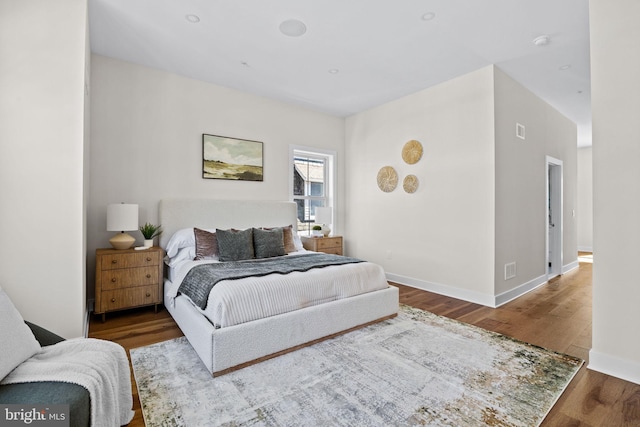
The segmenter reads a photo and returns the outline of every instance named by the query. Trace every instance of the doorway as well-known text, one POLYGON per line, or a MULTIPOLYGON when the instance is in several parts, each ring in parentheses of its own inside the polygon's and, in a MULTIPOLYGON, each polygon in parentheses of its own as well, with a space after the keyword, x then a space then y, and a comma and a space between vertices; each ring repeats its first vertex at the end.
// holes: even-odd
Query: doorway
POLYGON ((546 235, 546 264, 547 280, 562 274, 563 256, 563 240, 562 242, 563 228, 562 214, 563 210, 563 165, 562 161, 546 155, 546 187, 547 215, 546 226, 547 230, 546 235))

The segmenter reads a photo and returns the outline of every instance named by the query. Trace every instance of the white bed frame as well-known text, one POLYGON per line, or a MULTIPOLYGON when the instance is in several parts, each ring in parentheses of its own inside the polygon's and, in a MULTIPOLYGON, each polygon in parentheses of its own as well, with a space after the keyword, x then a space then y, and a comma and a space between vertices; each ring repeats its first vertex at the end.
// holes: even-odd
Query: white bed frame
MULTIPOLYGON (((217 329, 184 297, 178 296, 173 305, 165 302, 166 307, 212 375, 220 375, 256 362, 267 359, 328 337, 395 316, 398 311, 399 292, 397 288, 390 286, 385 289, 298 310, 229 327, 217 329)), ((164 249, 171 235, 179 229, 192 227, 205 228, 236 228, 284 226, 291 224, 297 229, 297 206, 294 202, 199 199, 165 199, 159 203, 159 220, 163 230, 159 243, 164 249)))

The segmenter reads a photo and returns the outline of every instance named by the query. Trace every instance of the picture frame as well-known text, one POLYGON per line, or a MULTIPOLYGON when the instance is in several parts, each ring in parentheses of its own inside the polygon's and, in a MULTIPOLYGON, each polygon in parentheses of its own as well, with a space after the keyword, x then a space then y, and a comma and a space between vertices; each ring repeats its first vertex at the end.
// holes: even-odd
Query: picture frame
POLYGON ((246 181, 263 181, 263 142, 216 135, 203 134, 202 139, 202 178, 207 179, 239 180, 246 181))

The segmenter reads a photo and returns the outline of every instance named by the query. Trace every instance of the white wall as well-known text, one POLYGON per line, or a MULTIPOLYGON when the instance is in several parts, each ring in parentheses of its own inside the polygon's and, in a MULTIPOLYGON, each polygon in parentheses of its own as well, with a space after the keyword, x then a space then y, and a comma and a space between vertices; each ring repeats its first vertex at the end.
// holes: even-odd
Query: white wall
POLYGON ((565 265, 577 265, 577 225, 573 213, 576 208, 577 164, 576 152, 577 136, 576 125, 497 68, 491 66, 348 118, 346 128, 347 182, 347 248, 349 254, 371 260, 382 265, 391 280, 448 295, 491 306, 504 302, 546 281, 546 155, 563 161, 564 220, 563 251, 565 265), (376 187, 376 173, 384 165, 396 167, 400 177, 399 188, 390 193, 384 193, 376 187), (422 141, 425 151, 423 159, 415 165, 406 165, 401 158, 402 145, 411 138, 422 141), (420 180, 420 188, 414 195, 402 191, 402 179, 408 174, 416 174, 420 180), (516 279, 504 281, 504 264, 516 261, 518 266, 516 279), (525 142, 514 137, 516 121, 526 126, 527 136, 525 142))
POLYGON ((637 123, 640 116, 640 26, 640 3, 636 0, 590 0, 590 18, 593 137, 593 179, 594 199, 593 234, 594 256, 593 285, 593 342, 589 363, 590 368, 635 382, 640 384, 640 341, 637 337, 640 320, 640 288, 638 281, 637 243, 640 239, 640 135, 637 131, 637 123))
POLYGON ((519 287, 535 286, 546 282, 546 234, 547 212, 546 189, 546 155, 563 161, 563 266, 577 262, 577 223, 573 213, 577 206, 577 132, 576 125, 534 94, 499 69, 495 67, 496 187, 496 226, 495 289, 497 296, 505 293, 519 287), (508 280, 504 278, 505 263, 517 262, 516 277, 508 280), (516 137, 516 122, 525 126, 525 140, 516 137))
POLYGON ((593 168, 592 161, 593 147, 584 147, 578 149, 578 207, 577 212, 578 234, 578 250, 589 252, 593 252, 593 168))
POLYGON ((84 197, 85 191, 83 161, 85 153, 85 72, 87 65, 87 5, 85 0, 2 0, 0 4, 0 140, 0 233, 2 240, 0 247, 0 283, 25 318, 48 328, 65 337, 83 336, 85 323, 85 272, 84 197))
MULTIPOLYGON (((291 144, 337 151, 337 209, 342 213, 343 190, 344 120, 253 95, 94 54, 92 60, 91 163, 91 196, 88 212, 88 267, 94 268, 95 248, 108 247, 112 233, 106 231, 106 206, 110 203, 124 202, 140 204, 139 222, 157 223, 157 207, 160 199, 170 197, 208 197, 224 199, 288 200, 289 148, 291 144), (262 141, 264 152, 264 182, 257 182, 202 179, 202 133, 262 141)), ((342 232, 340 216, 336 221, 336 233, 342 232)), ((143 242, 140 233, 135 231, 138 243, 143 242)), ((93 282, 93 272, 89 271, 90 288, 93 282)))
POLYGON ((381 264, 392 280, 482 303, 490 304, 493 298, 494 206, 493 67, 488 67, 347 118, 346 123, 347 196, 346 247, 348 254, 381 264), (390 194, 378 190, 376 178, 379 168, 392 165, 399 173, 399 187, 390 194), (403 145, 412 138, 420 141, 424 148, 423 158, 416 164, 410 166, 402 161, 401 152, 403 145), (407 174, 416 174, 420 183, 417 193, 409 194, 402 189, 402 181, 407 174))

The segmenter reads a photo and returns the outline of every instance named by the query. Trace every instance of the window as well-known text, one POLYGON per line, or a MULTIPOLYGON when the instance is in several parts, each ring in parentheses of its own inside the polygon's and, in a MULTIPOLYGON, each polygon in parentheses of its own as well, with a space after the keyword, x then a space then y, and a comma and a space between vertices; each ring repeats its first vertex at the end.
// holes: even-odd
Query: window
POLYGON ((331 152, 322 151, 309 148, 292 147, 291 154, 290 197, 298 206, 298 231, 300 235, 309 235, 315 219, 315 208, 326 206, 333 207, 334 181, 333 177, 335 154, 331 152))

